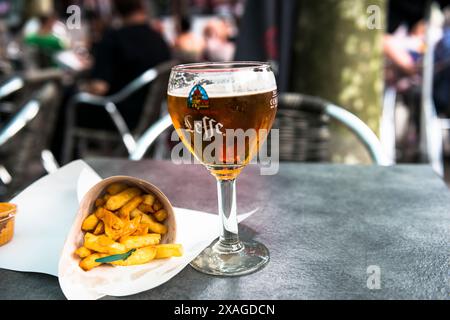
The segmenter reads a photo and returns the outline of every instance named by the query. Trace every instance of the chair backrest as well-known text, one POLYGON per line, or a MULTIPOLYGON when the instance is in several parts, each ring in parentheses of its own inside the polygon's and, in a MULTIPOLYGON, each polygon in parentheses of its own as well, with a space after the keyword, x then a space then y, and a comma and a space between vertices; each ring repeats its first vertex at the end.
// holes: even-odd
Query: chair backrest
POLYGON ((382 165, 391 165, 392 163, 386 156, 380 143, 377 137, 367 125, 353 114, 344 109, 317 97, 313 97, 296 93, 285 93, 279 95, 279 101, 277 117, 273 128, 280 128, 280 160, 285 161, 329 161, 330 159, 328 144, 330 136, 328 126, 331 119, 335 120, 351 130, 366 148, 375 164, 382 165))
POLYGON ((325 113, 325 105, 320 99, 296 94, 280 94, 279 97, 277 113, 273 128, 279 130, 279 157, 280 161, 308 162, 326 162, 330 161, 329 148, 329 138, 330 134, 328 128, 329 118, 325 113))
POLYGON ((143 126, 147 127, 158 119, 161 111, 161 106, 166 90, 161 90, 162 86, 161 83, 163 80, 167 84, 166 76, 176 62, 174 61, 168 61, 146 71, 127 85, 117 93, 109 96, 98 96, 87 93, 80 93, 71 98, 67 109, 66 120, 66 130, 62 158, 63 163, 69 162, 72 158, 72 154, 74 147, 74 140, 78 130, 80 129, 76 127, 76 113, 75 108, 80 104, 87 104, 103 108, 109 116, 114 124, 128 152, 132 153, 135 147, 135 137, 144 131, 143 126), (148 100, 143 109, 140 122, 134 132, 132 133, 118 109, 117 105, 139 90, 150 84, 152 84, 149 94, 148 100), (155 87, 152 82, 155 82, 155 87))
POLYGON ((155 123, 160 119, 163 108, 163 103, 166 99, 167 95, 167 85, 172 67, 176 65, 178 62, 173 60, 158 66, 157 71, 158 75, 157 76, 152 83, 146 99, 139 123, 133 131, 133 135, 136 137, 140 137, 144 133, 147 128, 155 123))
POLYGON ((117 93, 110 96, 104 97, 99 97, 114 103, 117 104, 123 101, 131 95, 140 89, 144 87, 156 79, 162 74, 164 74, 174 66, 176 62, 172 60, 160 64, 155 67, 148 70, 132 81, 117 93))
POLYGON ((163 133, 169 128, 173 127, 171 117, 167 114, 146 130, 138 140, 136 144, 136 147, 129 157, 130 160, 134 160, 136 161, 141 160, 150 148, 162 133, 163 133))
POLYGON ((43 105, 49 102, 53 97, 56 93, 56 86, 52 83, 47 83, 40 88, 20 109, 11 119, 11 120, 2 127, 0 131, 0 147, 5 144, 17 134, 21 130, 27 126, 38 114, 43 105))
POLYGON ((14 76, 12 77, 7 79, 0 84, 0 99, 2 99, 23 88, 25 82, 23 78, 19 76, 14 76))
POLYGON ((20 106, 19 111, 0 129, 0 155, 1 163, 11 174, 12 178, 7 191, 8 196, 21 189, 46 173, 45 169, 42 165, 41 155, 43 150, 50 148, 51 142, 56 124, 56 121, 61 94, 57 84, 53 82, 49 82, 44 84, 32 94, 24 104, 20 106))
MULTIPOLYGON (((373 162, 379 165, 388 165, 392 164, 385 155, 378 139, 371 129, 363 122, 353 114, 320 98, 293 93, 285 93, 279 95, 279 106, 274 127, 281 129, 279 134, 280 144, 279 148, 281 161, 321 162, 330 160, 328 144, 330 136, 328 126, 331 118, 344 125, 354 133, 367 149, 372 158, 373 162)), ((146 131, 137 142, 134 152, 130 154, 130 160, 139 160, 143 158, 146 152, 163 132, 172 127, 171 116, 167 115, 146 131)))

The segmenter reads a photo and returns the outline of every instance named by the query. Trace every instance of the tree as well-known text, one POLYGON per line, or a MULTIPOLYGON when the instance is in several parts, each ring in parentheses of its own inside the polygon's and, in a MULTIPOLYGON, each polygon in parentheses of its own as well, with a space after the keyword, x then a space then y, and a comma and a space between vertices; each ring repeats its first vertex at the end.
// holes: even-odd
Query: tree
MULTIPOLYGON (((297 33, 294 48, 294 68, 292 81, 293 91, 318 96, 344 107, 355 114, 365 122, 375 133, 379 134, 379 124, 382 108, 383 78, 383 60, 382 43, 384 19, 386 0, 323 0, 319 1, 299 0, 297 33)), ((332 126, 332 154, 333 160, 350 162, 354 160, 369 162, 367 154, 353 136, 345 130, 332 126)))

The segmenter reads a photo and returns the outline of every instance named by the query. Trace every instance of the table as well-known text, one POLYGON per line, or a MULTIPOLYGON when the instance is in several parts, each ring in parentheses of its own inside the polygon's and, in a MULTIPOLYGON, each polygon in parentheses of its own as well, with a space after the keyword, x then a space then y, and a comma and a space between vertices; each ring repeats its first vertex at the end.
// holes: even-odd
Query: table
MULTIPOLYGON (((123 298, 106 297, 105 299, 373 299, 449 299, 450 194, 444 183, 428 166, 404 165, 389 167, 282 163, 276 176, 261 176, 257 167, 246 168, 238 181, 238 208, 242 213, 259 207, 259 211, 240 226, 242 238, 253 238, 264 243, 270 249, 271 261, 263 270, 245 277, 223 278, 204 275, 188 267, 167 283, 150 291, 123 298), (380 280, 381 289, 374 288, 374 277, 380 280)), ((215 181, 204 168, 198 165, 176 166, 170 162, 158 161, 131 162, 126 160, 90 159, 88 163, 103 177, 121 174, 131 175, 146 179, 159 186, 175 206, 212 212, 216 212, 216 194, 215 181)), ((0 299, 64 299, 56 278, 47 275, 0 270, 0 299)))

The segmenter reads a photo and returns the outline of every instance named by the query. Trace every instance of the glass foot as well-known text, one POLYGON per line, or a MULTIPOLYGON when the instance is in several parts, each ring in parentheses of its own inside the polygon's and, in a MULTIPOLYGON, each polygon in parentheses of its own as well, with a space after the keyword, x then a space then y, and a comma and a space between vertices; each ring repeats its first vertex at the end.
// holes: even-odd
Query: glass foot
POLYGON ((240 242, 231 246, 224 246, 217 240, 213 244, 206 249, 190 263, 192 267, 198 271, 211 275, 226 276, 241 276, 255 272, 262 268, 268 263, 270 258, 268 249, 262 244, 256 241, 246 242, 240 242))

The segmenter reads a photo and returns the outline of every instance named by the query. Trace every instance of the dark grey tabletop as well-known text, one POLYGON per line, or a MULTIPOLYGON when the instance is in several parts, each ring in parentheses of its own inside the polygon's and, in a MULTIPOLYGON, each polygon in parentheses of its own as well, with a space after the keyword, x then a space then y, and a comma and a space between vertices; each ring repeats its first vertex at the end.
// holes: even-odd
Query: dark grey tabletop
MULTIPOLYGON (((238 181, 238 209, 243 212, 260 207, 259 211, 240 226, 242 238, 254 237, 270 249, 271 261, 263 270, 251 275, 235 278, 220 278, 201 274, 188 267, 168 282, 152 290, 121 299, 449 299, 450 194, 445 185, 427 166, 368 167, 331 165, 282 164, 276 176, 260 176, 257 167, 246 168, 238 181), (380 289, 375 288, 379 278, 380 289)), ((159 186, 175 206, 214 212, 216 208, 216 191, 214 178, 200 165, 177 166, 169 162, 144 161, 132 162, 121 160, 94 159, 87 162, 104 177, 120 174, 130 175, 146 179, 159 186)), ((0 269, 0 299, 64 299, 56 277, 39 274, 14 272, 0 269)))

